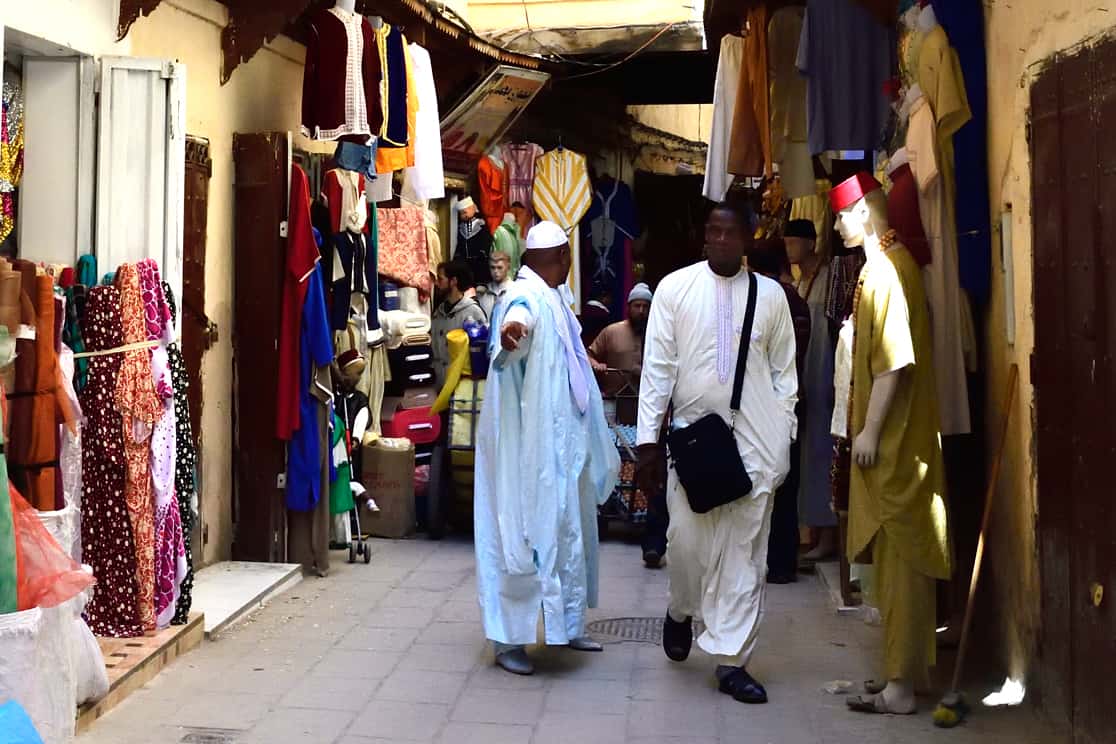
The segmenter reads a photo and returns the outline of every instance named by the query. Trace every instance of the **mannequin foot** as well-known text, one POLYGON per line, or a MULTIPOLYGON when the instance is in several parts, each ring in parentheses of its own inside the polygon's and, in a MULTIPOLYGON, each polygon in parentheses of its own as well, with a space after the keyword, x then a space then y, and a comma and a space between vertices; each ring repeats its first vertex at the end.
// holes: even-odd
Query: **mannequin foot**
POLYGON ((516 675, 527 676, 534 674, 534 667, 528 656, 524 647, 520 646, 496 654, 495 659, 495 663, 504 670, 516 675))
POLYGON ((817 545, 812 549, 803 555, 804 560, 816 562, 826 560, 836 555, 836 537, 834 528, 827 527, 819 529, 819 537, 817 545))
POLYGON ((601 652, 604 650, 602 644, 588 636, 582 636, 577 638, 571 639, 568 645, 573 650, 587 652, 601 652))
POLYGON ((909 715, 917 712, 917 702, 913 686, 900 680, 891 680, 881 693, 873 695, 863 695, 854 697, 847 700, 847 704, 851 710, 864 713, 877 714, 909 715))

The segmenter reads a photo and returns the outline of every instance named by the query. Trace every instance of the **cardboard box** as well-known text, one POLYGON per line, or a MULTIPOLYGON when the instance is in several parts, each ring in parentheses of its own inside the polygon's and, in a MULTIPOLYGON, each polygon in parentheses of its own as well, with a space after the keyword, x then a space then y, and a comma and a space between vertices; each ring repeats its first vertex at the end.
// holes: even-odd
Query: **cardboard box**
POLYGON ((407 439, 380 439, 370 444, 365 444, 362 449, 363 469, 363 483, 379 508, 380 512, 370 512, 362 504, 360 516, 362 529, 374 536, 399 539, 410 536, 415 531, 416 521, 414 484, 415 458, 414 445, 407 439))

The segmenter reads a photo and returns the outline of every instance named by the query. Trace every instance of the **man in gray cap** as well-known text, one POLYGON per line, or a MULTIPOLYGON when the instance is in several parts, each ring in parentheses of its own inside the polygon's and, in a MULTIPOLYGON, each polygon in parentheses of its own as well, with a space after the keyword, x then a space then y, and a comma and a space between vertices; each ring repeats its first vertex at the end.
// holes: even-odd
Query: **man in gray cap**
MULTIPOLYGON (((629 319, 609 325, 603 329, 587 350, 603 394, 607 397, 614 396, 630 385, 637 393, 642 369, 644 338, 653 295, 647 283, 637 283, 628 295, 629 319)), ((664 494, 648 494, 648 511, 642 547, 645 566, 658 569, 666 549, 667 513, 664 494)))

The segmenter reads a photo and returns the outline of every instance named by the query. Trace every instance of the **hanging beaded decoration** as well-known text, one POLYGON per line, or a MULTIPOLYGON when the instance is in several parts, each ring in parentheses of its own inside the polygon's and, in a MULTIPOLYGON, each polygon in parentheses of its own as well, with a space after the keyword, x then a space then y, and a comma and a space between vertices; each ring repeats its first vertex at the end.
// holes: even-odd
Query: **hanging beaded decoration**
POLYGON ((24 104, 22 90, 16 85, 4 82, 0 102, 0 244, 4 241, 14 229, 15 219, 15 191, 21 179, 23 168, 24 144, 24 104))

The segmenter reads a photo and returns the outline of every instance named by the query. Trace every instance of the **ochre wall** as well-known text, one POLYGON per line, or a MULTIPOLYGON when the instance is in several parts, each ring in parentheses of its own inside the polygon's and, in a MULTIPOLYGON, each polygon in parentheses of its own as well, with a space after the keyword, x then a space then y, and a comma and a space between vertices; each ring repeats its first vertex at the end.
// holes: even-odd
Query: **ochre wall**
POLYGON ((628 112, 641 123, 683 138, 689 140, 708 144, 712 126, 713 104, 691 104, 689 105, 641 105, 628 107, 628 112))
POLYGON ((993 292, 986 324, 988 347, 985 361, 989 387, 989 445, 994 437, 1011 363, 1019 365, 1021 384, 1012 419, 988 545, 986 576, 998 607, 1001 626, 993 637, 1002 638, 1001 654, 1012 677, 1034 679, 1041 671, 1034 661, 1040 620, 1040 584, 1036 527, 1038 516, 1036 492, 1037 477, 1058 478, 1057 474, 1037 474, 1034 456, 1034 390, 1030 380, 1029 359, 1034 347, 1031 193, 1031 167, 1026 131, 1029 114, 1030 89, 1042 61, 1112 27, 1115 20, 1110 12, 1087 0, 1016 0, 986 4, 986 39, 988 51, 990 197, 993 214, 993 292), (1006 205, 1012 208, 1014 296, 1005 298, 1004 265, 999 252, 999 222, 1006 205), (1007 344, 1005 302, 1011 300, 1015 309, 1015 344, 1007 344))
MULTIPOLYGON (((213 166, 208 199, 206 262, 206 315, 219 326, 220 341, 204 355, 202 372, 204 405, 201 441, 201 518, 208 527, 208 541, 202 554, 205 564, 229 558, 232 535, 232 371, 234 211, 232 140, 236 132, 297 131, 299 125, 304 47, 281 36, 235 70, 230 81, 222 87, 219 82, 221 59, 220 32, 226 21, 226 8, 214 0, 165 0, 150 17, 139 19, 129 34, 133 55, 177 59, 187 66, 186 133, 210 139, 213 166)), ((308 144, 296 135, 295 147, 308 144)))

